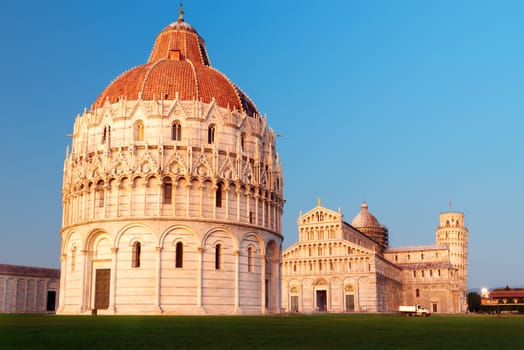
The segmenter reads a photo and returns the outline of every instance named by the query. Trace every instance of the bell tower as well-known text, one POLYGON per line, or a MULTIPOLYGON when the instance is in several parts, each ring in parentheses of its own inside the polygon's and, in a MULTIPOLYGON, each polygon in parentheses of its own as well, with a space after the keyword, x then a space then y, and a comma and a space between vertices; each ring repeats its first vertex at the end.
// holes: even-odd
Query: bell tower
POLYGON ((457 269, 458 276, 457 280, 459 292, 459 300, 457 312, 466 312, 467 306, 466 289, 467 291, 468 257, 468 230, 464 223, 464 214, 459 212, 446 212, 440 214, 440 224, 436 231, 436 243, 449 246, 450 260, 451 265, 457 269))

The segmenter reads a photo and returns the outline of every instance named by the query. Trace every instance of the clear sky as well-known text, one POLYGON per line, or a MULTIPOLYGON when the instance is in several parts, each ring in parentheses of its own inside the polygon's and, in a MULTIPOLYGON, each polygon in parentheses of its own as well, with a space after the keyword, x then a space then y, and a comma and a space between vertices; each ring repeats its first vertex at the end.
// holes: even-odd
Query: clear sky
MULTIPOLYGON (((185 19, 204 37, 212 65, 227 75, 253 99, 276 133, 282 134, 277 147, 284 165, 286 206, 283 220, 286 247, 298 240, 296 221, 300 211, 312 210, 320 196, 323 206, 344 212, 347 223, 359 212, 363 199, 380 222, 389 228, 391 246, 434 244, 440 212, 451 210, 463 211, 470 235, 469 256, 469 287, 524 286, 524 230, 521 223, 524 210, 524 152, 522 132, 524 125, 524 26, 522 1, 390 0, 290 1, 191 0, 185 2, 185 19)), ((147 62, 156 34, 178 17, 178 1, 91 0, 82 2, 59 0, 37 1, 0 1, 0 109, 1 133, 0 210, 1 220, 0 263, 59 267, 62 166, 75 116, 90 106, 107 85, 125 70, 147 62)))

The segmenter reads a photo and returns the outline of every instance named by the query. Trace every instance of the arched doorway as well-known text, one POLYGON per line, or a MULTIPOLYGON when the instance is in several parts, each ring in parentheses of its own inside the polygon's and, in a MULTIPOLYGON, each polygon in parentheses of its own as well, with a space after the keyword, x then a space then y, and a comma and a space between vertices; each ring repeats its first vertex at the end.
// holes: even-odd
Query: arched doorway
POLYGON ((112 246, 109 236, 103 232, 95 235, 91 241, 89 253, 90 258, 91 278, 90 285, 91 295, 88 309, 95 310, 107 310, 110 305, 111 284, 112 246))

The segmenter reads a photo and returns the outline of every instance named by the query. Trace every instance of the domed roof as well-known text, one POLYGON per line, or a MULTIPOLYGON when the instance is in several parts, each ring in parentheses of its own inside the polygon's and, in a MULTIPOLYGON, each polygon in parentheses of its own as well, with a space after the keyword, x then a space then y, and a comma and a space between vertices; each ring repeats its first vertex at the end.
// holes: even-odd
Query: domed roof
POLYGON ((240 111, 252 116, 260 114, 256 107, 246 94, 219 71, 211 67, 204 41, 193 27, 184 21, 182 9, 179 19, 166 27, 157 37, 148 62, 125 72, 111 82, 95 101, 94 108, 100 107, 107 101, 114 103, 121 99, 130 100, 140 99, 145 100, 173 100, 177 98, 184 100, 198 100, 208 104, 214 100, 219 106, 234 111, 240 111))
POLYGON ((368 206, 366 202, 363 202, 361 206, 361 212, 356 215, 353 220, 351 224, 353 227, 358 228, 381 228, 382 226, 375 217, 375 216, 368 211, 368 206))

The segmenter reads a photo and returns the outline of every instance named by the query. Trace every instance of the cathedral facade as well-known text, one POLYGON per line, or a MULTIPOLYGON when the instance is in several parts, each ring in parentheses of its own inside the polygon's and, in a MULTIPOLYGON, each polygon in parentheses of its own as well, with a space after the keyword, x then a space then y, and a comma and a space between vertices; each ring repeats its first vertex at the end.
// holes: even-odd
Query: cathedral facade
POLYGON ((65 158, 62 193, 63 221, 61 232, 61 266, 59 314, 263 314, 280 312, 280 262, 282 241, 281 218, 284 204, 282 167, 276 150, 275 134, 250 98, 223 74, 211 66, 203 38, 185 21, 181 10, 179 19, 162 30, 155 40, 148 62, 125 72, 110 83, 90 108, 75 119, 71 146, 65 158))
POLYGON ((466 312, 468 230, 464 225, 464 214, 457 212, 440 213, 440 224, 436 231, 435 245, 389 248, 388 230, 369 211, 366 203, 362 204, 360 213, 356 215, 350 224, 345 222, 341 213, 322 207, 319 200, 318 206, 298 218, 299 241, 283 251, 282 260, 282 305, 285 312, 309 313, 322 312, 396 312, 399 306, 420 304, 425 306, 435 313, 459 313, 466 312))

